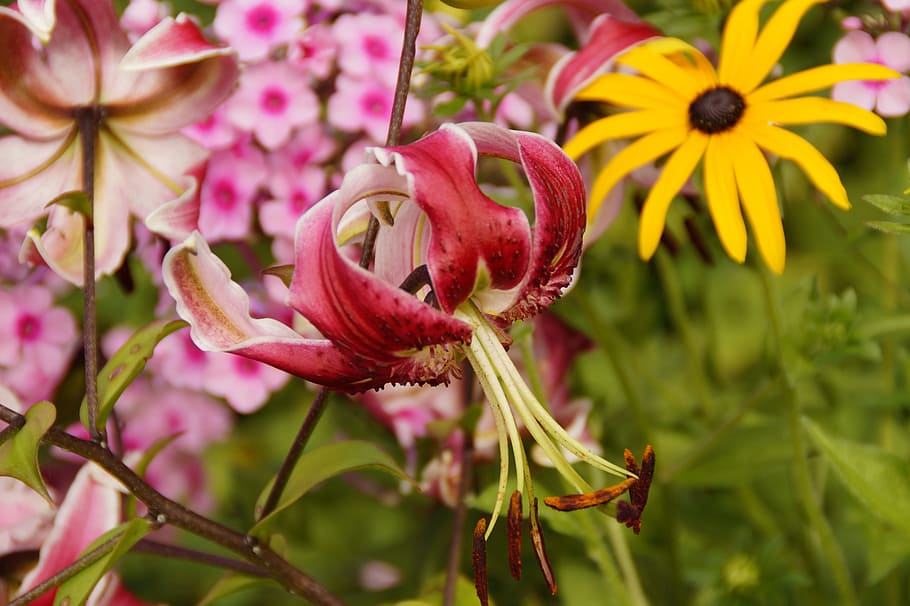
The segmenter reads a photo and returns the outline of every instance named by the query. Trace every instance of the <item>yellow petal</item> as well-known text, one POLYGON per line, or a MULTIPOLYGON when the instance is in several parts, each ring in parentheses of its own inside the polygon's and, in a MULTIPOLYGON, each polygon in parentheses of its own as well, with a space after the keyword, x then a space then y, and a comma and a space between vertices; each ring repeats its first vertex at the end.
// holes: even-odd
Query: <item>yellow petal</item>
POLYGON ((739 89, 737 77, 743 76, 743 72, 752 68, 747 63, 752 52, 758 30, 759 20, 759 12, 766 0, 743 0, 737 4, 729 14, 723 31, 718 73, 720 82, 739 89))
POLYGON ((643 205, 640 223, 638 242, 640 256, 644 259, 649 259, 654 253, 659 243, 664 227, 669 206, 675 195, 689 178, 700 160, 708 142, 708 136, 693 129, 682 144, 668 159, 659 178, 651 189, 643 205))
POLYGON ((653 132, 630 144, 612 158, 598 175, 594 183, 590 194, 587 215, 590 221, 595 217, 606 196, 615 185, 631 171, 658 158, 679 145, 687 138, 687 127, 676 127, 653 132))
POLYGON ((792 39, 796 29, 804 14, 813 6, 827 0, 790 0, 782 4, 768 21, 762 30, 758 37, 748 62, 748 69, 735 76, 745 92, 753 91, 765 78, 780 58, 792 39))
POLYGON ((789 97, 828 88, 839 82, 853 80, 885 80, 900 77, 899 73, 892 69, 879 64, 865 63, 854 63, 850 64, 829 64, 805 70, 773 81, 761 87, 748 95, 747 103, 755 103, 789 97))
POLYGON ((735 179, 747 218, 756 238, 759 250, 765 262, 774 273, 782 274, 785 262, 785 239, 773 179, 766 159, 756 144, 747 136, 734 131, 731 135, 731 149, 735 179))
POLYGON ((759 146, 781 157, 794 161, 807 175, 816 187, 821 191, 836 205, 844 209, 851 207, 845 189, 836 170, 818 150, 803 138, 789 131, 772 125, 746 124, 743 129, 759 146))
POLYGON ((836 101, 821 97, 801 97, 799 98, 762 102, 749 105, 743 120, 758 123, 774 123, 787 125, 821 123, 835 123, 850 126, 874 135, 885 135, 886 125, 883 119, 871 112, 850 103, 836 101))
POLYGON ((654 109, 683 106, 687 106, 688 101, 684 99, 676 92, 657 82, 635 75, 612 73, 600 76, 574 97, 578 100, 607 102, 618 106, 639 109, 654 109))
POLYGON ((687 122, 686 114, 681 110, 647 110, 621 113, 597 120, 583 128, 569 141, 564 146, 564 152, 572 158, 576 159, 595 146, 605 141, 636 136, 649 132, 673 126, 685 126, 687 122))
POLYGON ((700 91, 715 87, 718 83, 716 70, 709 60, 695 47, 679 39, 666 37, 656 40, 647 44, 648 48, 665 55, 672 61, 690 72, 696 80, 698 90, 700 91))
POLYGON ((697 80, 691 71, 679 66, 663 55, 649 48, 645 45, 634 48, 620 57, 617 61, 622 64, 635 69, 645 76, 675 91, 686 100, 692 100, 700 91, 697 80))
POLYGON ((740 264, 744 261, 747 249, 747 235, 737 193, 732 162, 733 151, 730 147, 730 134, 721 133, 710 137, 705 155, 704 172, 704 179, 709 210, 720 241, 728 255, 740 264))

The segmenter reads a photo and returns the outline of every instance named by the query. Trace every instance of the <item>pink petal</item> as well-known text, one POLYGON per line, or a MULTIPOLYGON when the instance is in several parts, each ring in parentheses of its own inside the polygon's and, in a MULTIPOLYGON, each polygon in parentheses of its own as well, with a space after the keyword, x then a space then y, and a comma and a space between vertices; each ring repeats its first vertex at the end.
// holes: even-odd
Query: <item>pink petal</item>
MULTIPOLYGON (((94 464, 88 462, 79 471, 57 513, 52 530, 42 546, 38 565, 24 578, 20 594, 40 583, 76 560, 80 553, 105 532, 115 527, 120 520, 120 493, 114 487, 114 480, 94 464)), ((32 606, 51 606, 55 589, 30 602, 32 606)), ((94 590, 102 593, 105 581, 94 590)))
POLYGON ((504 316, 507 321, 533 316, 558 298, 569 284, 580 256, 586 217, 586 194, 583 180, 577 167, 555 143, 537 134, 506 130, 491 124, 475 122, 460 125, 473 139, 480 154, 498 157, 521 163, 530 184, 534 198, 535 216, 530 271, 523 282, 512 307, 504 316))
POLYGON ((835 84, 832 90, 832 98, 837 101, 841 101, 851 103, 864 109, 871 110, 875 107, 878 92, 877 83, 868 83, 864 81, 845 81, 835 84))
MULTIPOLYGON (((24 22, 42 42, 47 42, 56 23, 55 4, 55 0, 18 0, 17 5, 24 22)), ((5 11, 16 12, 12 9, 8 9, 4 7, 0 11, 5 11)))
POLYGON ((34 141, 15 136, 0 137, 0 181, 0 226, 9 227, 26 222, 30 222, 47 213, 46 204, 63 192, 81 188, 81 155, 75 133, 67 133, 57 139, 34 141))
POLYGON ((869 34, 863 31, 850 31, 835 44, 832 53, 834 63, 860 63, 878 59, 878 51, 874 40, 869 34))
POLYGON ((185 239, 197 228, 200 210, 200 204, 198 188, 198 177, 185 177, 180 184, 185 188, 183 193, 177 198, 160 206, 146 217, 145 224, 148 229, 172 241, 185 239))
POLYGON ((203 35, 200 29, 185 13, 180 13, 176 19, 167 17, 136 41, 119 63, 122 70, 142 70, 183 65, 222 55, 231 55, 235 52, 229 47, 212 45, 203 35))
POLYGON ((652 26, 642 21, 626 21, 610 15, 601 15, 593 22, 589 40, 575 53, 571 53, 562 58, 550 71, 545 86, 545 98, 557 115, 561 115, 576 94, 594 78, 610 70, 615 56, 631 48, 659 36, 660 32, 652 26))
POLYGON ((385 382, 385 377, 374 373, 370 362, 339 349, 328 340, 304 338, 286 325, 268 318, 253 319, 250 315, 250 299, 241 286, 230 280, 230 271, 211 251, 205 241, 197 233, 167 253, 163 262, 163 275, 165 284, 176 301, 178 314, 191 324, 191 336, 197 346, 206 351, 226 351, 257 360, 323 385, 352 388, 352 384, 363 384, 362 389, 369 389, 375 381, 385 382))
POLYGON ((483 22, 475 39, 476 44, 482 48, 488 47, 496 35, 508 31, 520 20, 534 11, 551 6, 570 7, 588 16, 589 20, 600 14, 610 14, 618 18, 630 21, 638 20, 637 14, 626 6, 621 0, 544 0, 508 0, 498 5, 487 17, 483 22))
POLYGON ((883 87, 879 90, 876 106, 876 112, 885 117, 897 117, 902 116, 910 110, 910 78, 904 76, 899 79, 886 82, 883 87))
MULTIPOLYGON (((488 275, 490 289, 507 290, 518 285, 529 269, 530 231, 527 218, 520 209, 501 206, 482 193, 476 182, 476 154, 475 145, 468 133, 455 125, 445 125, 437 131, 408 146, 372 149, 375 159, 384 166, 394 166, 400 175, 407 177, 408 197, 426 213, 432 228, 427 253, 427 263, 437 300, 444 311, 450 313, 474 293, 478 272, 483 269, 488 275)), ((511 132, 495 126, 497 135, 511 132)))
POLYGON ((875 43, 877 48, 879 57, 884 64, 900 72, 905 72, 910 70, 910 37, 903 33, 899 32, 886 32, 877 38, 875 43))
POLYGON ((395 373, 418 373, 407 380, 435 382, 444 381, 454 361, 452 352, 430 351, 436 346, 469 342, 471 331, 467 325, 435 309, 409 293, 365 270, 336 247, 335 238, 339 222, 345 212, 373 186, 382 188, 384 184, 370 171, 368 179, 359 179, 357 170, 347 175, 342 189, 329 195, 310 210, 298 224, 295 244, 297 261, 290 289, 289 303, 309 320, 324 336, 343 348, 374 360, 376 366, 402 366, 395 373), (416 350, 428 350, 409 357, 416 350))

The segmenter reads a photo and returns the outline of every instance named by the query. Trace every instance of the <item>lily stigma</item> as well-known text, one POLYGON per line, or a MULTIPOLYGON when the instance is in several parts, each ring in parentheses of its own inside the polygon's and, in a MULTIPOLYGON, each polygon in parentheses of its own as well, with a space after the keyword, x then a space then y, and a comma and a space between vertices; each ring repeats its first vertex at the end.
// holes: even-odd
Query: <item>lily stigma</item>
POLYGON ((569 156, 576 159, 604 141, 642 136, 614 156, 600 171, 592 187, 588 216, 593 217, 609 191, 628 173, 670 153, 642 208, 638 240, 639 256, 649 260, 660 242, 670 203, 704 158, 703 178, 708 208, 723 248, 731 258, 742 264, 747 252, 747 234, 740 203, 756 240, 761 257, 772 271, 781 274, 785 263, 785 239, 774 181, 762 149, 797 164, 834 205, 846 210, 850 206, 845 189, 834 167, 810 142, 780 126, 829 122, 851 126, 873 135, 884 135, 887 127, 880 117, 854 105, 815 96, 795 97, 850 80, 877 81, 900 77, 895 70, 873 63, 831 64, 808 69, 762 84, 787 48, 805 11, 824 0, 785 0, 759 31, 759 13, 766 0, 743 0, 732 9, 724 28, 717 69, 699 50, 678 39, 664 38, 642 44, 617 58, 619 64, 637 70, 637 74, 611 73, 599 76, 577 95, 576 100, 603 102, 630 109, 595 121, 581 129, 563 148, 569 156))

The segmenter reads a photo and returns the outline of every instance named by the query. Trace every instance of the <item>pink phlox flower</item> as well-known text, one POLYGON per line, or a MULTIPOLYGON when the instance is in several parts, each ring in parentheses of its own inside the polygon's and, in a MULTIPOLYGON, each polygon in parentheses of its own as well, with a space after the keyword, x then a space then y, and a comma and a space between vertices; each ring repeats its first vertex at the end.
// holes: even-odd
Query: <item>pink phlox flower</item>
POLYGON ((905 13, 910 12, 910 0, 882 0, 882 5, 888 10, 894 12, 901 13, 905 13))
POLYGON ((388 15, 362 14, 344 14, 337 19, 332 28, 332 32, 339 46, 338 63, 343 73, 355 79, 374 78, 389 86, 394 86, 397 75, 403 29, 398 20, 388 15))
POLYGON ((18 259, 23 240, 26 236, 27 229, 23 226, 6 229, 0 229, 0 280, 12 283, 24 281, 32 270, 29 266, 18 259))
POLYGON ((250 233, 252 226, 253 208, 254 202, 264 182, 266 174, 266 165, 263 153, 251 142, 241 141, 228 150, 220 151, 213 154, 209 162, 205 177, 202 183, 199 225, 201 232, 214 241, 246 238, 250 233))
MULTIPOLYGON (((328 121, 337 128, 347 132, 365 131, 374 142, 383 143, 386 138, 394 93, 394 87, 372 79, 354 79, 342 74, 336 79, 336 91, 328 100, 328 121)), ((406 128, 422 122, 425 112, 423 103, 412 98, 406 105, 402 126, 406 128)))
POLYGON ((232 124, 242 130, 254 133, 256 140, 269 150, 276 149, 288 141, 294 129, 315 123, 319 119, 320 107, 319 100, 309 86, 287 62, 267 62, 249 67, 243 74, 240 87, 227 103, 227 115, 232 124))
POLYGON ((184 128, 181 132, 186 136, 210 150, 219 150, 226 149, 234 145, 240 139, 240 134, 227 118, 225 105, 222 105, 202 121, 184 128))
POLYGON ((281 236, 293 239, 296 222, 312 205, 322 199, 326 193, 326 176, 324 170, 315 166, 308 166, 300 172, 283 171, 272 174, 268 184, 272 199, 262 204, 259 213, 259 219, 264 233, 274 236, 281 236))
MULTIPOLYGON (((907 72, 910 68, 910 37, 900 32, 886 32, 874 40, 870 34, 863 31, 850 31, 837 42, 833 50, 833 59, 835 63, 876 63, 888 66, 900 72, 907 72)), ((867 81, 849 81, 835 84, 832 90, 832 98, 838 101, 848 102, 868 110, 872 110, 885 117, 895 117, 902 116, 910 110, 910 78, 904 76, 898 79, 877 82, 867 81)))
POLYGON ((0 477, 0 501, 3 505, 0 509, 0 556, 19 551, 33 550, 39 548, 49 532, 54 515, 54 510, 43 497, 20 481, 10 477, 0 477))
POLYGON ((225 398, 230 406, 236 411, 242 414, 248 414, 256 411, 264 405, 273 392, 284 386, 291 377, 287 373, 257 361, 224 353, 212 353, 205 375, 206 390, 211 394, 225 398))
POLYGON ((529 129, 533 124, 536 116, 534 109, 528 102, 515 92, 511 92, 504 97, 499 105, 495 116, 497 123, 507 126, 515 127, 521 129, 529 129))
POLYGON ((269 155, 270 171, 284 170, 291 167, 295 170, 301 170, 308 165, 322 163, 331 158, 337 149, 337 144, 324 125, 319 122, 297 129, 289 142, 281 150, 277 150, 269 155))
POLYGON ((176 387, 200 391, 204 390, 205 375, 208 362, 208 354, 197 347, 189 337, 189 330, 178 330, 161 341, 155 349, 155 354, 149 364, 150 368, 167 383, 176 387))
POLYGON ((22 363, 44 363, 56 368, 69 360, 77 333, 75 321, 70 312, 64 308, 54 306, 51 292, 42 286, 23 285, 0 293, 0 364, 11 365, 22 363))
POLYGON ((240 59, 244 61, 260 61, 266 58, 272 49, 288 42, 304 28, 303 13, 306 7, 304 0, 223 0, 219 4, 213 25, 215 33, 237 50, 240 59))
POLYGON ((381 390, 362 394, 357 398, 377 419, 393 431, 399 444, 406 449, 414 448, 417 439, 427 437, 427 425, 434 420, 457 418, 463 411, 461 396, 462 392, 460 380, 446 386, 389 386, 381 390))
POLYGON ((334 68, 337 51, 337 43, 330 27, 324 24, 317 24, 309 27, 289 43, 287 59, 291 66, 310 75, 315 79, 320 80, 327 78, 334 68))
MULTIPOLYGON (((207 151, 176 132, 181 128, 203 118, 230 94, 239 70, 231 49, 215 47, 205 41, 196 26, 184 16, 163 20, 131 47, 126 33, 120 28, 111 3, 92 0, 68 0, 48 3, 56 20, 48 44, 36 46, 32 31, 6 9, 0 12, 0 45, 4 50, 4 68, 0 73, 0 117, 15 134, 0 137, 0 156, 7 160, 0 167, 0 227, 28 225, 47 214, 47 231, 30 230, 22 259, 40 259, 72 283, 82 284, 82 217, 57 204, 48 212, 47 203, 66 191, 87 189, 83 179, 81 123, 100 122, 95 152, 93 217, 95 230, 96 273, 100 276, 118 269, 129 247, 131 216, 146 220, 161 210, 193 203, 186 195, 192 184, 186 173, 203 161, 207 151)), ((165 236, 183 238, 186 231, 158 222, 154 228, 165 236)))
POLYGON ((169 9, 166 3, 155 0, 131 0, 121 15, 120 24, 125 29, 132 40, 137 39, 151 29, 169 14, 169 9))

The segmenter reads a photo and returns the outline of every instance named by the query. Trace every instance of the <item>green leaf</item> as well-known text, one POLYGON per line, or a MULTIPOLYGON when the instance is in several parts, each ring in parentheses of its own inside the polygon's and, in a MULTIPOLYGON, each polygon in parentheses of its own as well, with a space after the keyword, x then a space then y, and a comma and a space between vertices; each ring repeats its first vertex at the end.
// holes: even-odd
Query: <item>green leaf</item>
POLYGON ((832 464, 850 491, 866 508, 910 536, 910 464, 902 458, 877 446, 859 443, 830 436, 811 420, 803 417, 803 423, 813 441, 832 464))
MULTIPOLYGON (((273 511, 265 517, 258 520, 252 531, 260 535, 267 521, 300 499, 315 485, 329 478, 352 471, 366 469, 378 469, 415 485, 416 484, 389 454, 370 442, 352 440, 326 445, 303 454, 292 471, 286 487, 273 511)), ((257 501, 256 514, 258 519, 275 479, 268 483, 257 501)))
POLYGON ((92 207, 85 192, 78 190, 73 190, 61 194, 49 202, 45 207, 50 207, 54 205, 65 207, 75 213, 80 214, 91 219, 93 215, 92 212, 92 207))
POLYGON ((10 438, 0 445, 0 476, 8 476, 18 479, 30 487, 46 499, 52 506, 54 505, 41 476, 37 458, 39 446, 42 438, 55 421, 56 417, 56 410, 53 404, 47 401, 35 403, 25 414, 25 424, 10 438))
POLYGON ((268 579, 240 575, 232 573, 228 573, 221 577, 210 589, 197 604, 197 606, 207 606, 224 597, 259 586, 267 585, 274 582, 268 579))
POLYGON ((910 216, 910 200, 905 199, 897 196, 880 194, 871 194, 863 196, 863 200, 868 203, 889 214, 899 216, 910 216))
POLYGON ((136 518, 109 531, 97 539, 84 551, 82 556, 115 537, 119 537, 108 553, 61 584, 55 597, 54 606, 83 606, 99 581, 113 566, 120 559, 131 549, 134 544, 151 531, 151 523, 143 518, 136 518))
POLYGON ((275 276, 282 280, 282 281, 286 287, 290 287, 293 276, 294 266, 292 263, 287 265, 281 265, 273 266, 265 269, 260 272, 264 275, 270 275, 275 276))
MULTIPOLYGON (((152 323, 133 334, 103 367, 98 378, 99 406, 96 429, 102 430, 111 411, 122 393, 142 371, 147 361, 151 358, 158 343, 173 332, 186 326, 186 322, 179 320, 172 321, 161 320, 152 323)), ((80 415, 83 424, 88 427, 87 402, 83 399, 80 415)))
POLYGON ((887 233, 904 235, 910 233, 910 224, 887 221, 868 221, 866 224, 870 227, 887 233))

